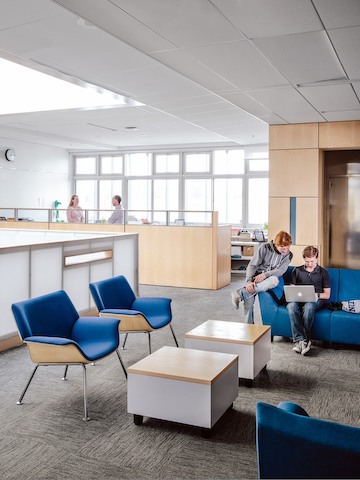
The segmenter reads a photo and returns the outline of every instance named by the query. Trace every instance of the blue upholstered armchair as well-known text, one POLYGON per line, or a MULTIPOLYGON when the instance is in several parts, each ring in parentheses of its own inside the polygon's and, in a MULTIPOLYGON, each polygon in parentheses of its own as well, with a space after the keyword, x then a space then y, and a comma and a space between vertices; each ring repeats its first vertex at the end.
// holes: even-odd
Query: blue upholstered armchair
POLYGON ((119 326, 119 320, 114 318, 100 319, 96 317, 80 317, 67 294, 63 290, 13 304, 12 309, 21 338, 27 344, 31 359, 36 365, 28 382, 17 403, 21 405, 25 394, 39 366, 44 365, 65 365, 64 379, 65 381, 69 365, 81 365, 83 369, 84 401, 84 419, 89 421, 86 390, 86 364, 96 361, 112 353, 116 352, 126 377, 126 371, 118 350, 119 342, 118 330, 119 326))
POLYGON ((137 298, 133 290, 124 276, 118 276, 101 281, 92 283, 89 286, 97 308, 101 317, 114 317, 120 319, 119 332, 126 334, 123 346, 124 349, 128 333, 142 332, 148 335, 149 350, 151 354, 151 332, 169 325, 172 334, 176 345, 178 348, 178 343, 173 329, 171 324, 172 318, 171 303, 171 299, 154 297, 143 297, 137 298))
POLYGON ((352 478, 360 479, 360 428, 353 427, 309 417, 305 410, 298 405, 290 402, 281 402, 278 407, 259 402, 256 407, 258 471, 260 479, 292 479, 297 478, 306 479, 319 478, 326 479, 335 478, 339 479, 352 478))

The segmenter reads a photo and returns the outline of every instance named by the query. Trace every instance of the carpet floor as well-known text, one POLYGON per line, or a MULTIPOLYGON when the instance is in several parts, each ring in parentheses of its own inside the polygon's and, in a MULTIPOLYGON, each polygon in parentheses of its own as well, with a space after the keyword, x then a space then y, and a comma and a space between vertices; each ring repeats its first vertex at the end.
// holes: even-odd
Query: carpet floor
MULTIPOLYGON (((62 382, 63 367, 40 367, 20 407, 16 403, 33 369, 26 346, 18 347, 0 354, 0 418, 2 434, 0 438, 0 479, 88 479, 257 479, 255 436, 255 407, 258 400, 276 405, 279 401, 293 401, 300 404, 312 416, 360 427, 359 409, 360 351, 354 347, 323 348, 321 343, 316 342, 307 357, 292 352, 292 343, 287 339, 275 337, 272 347, 272 357, 267 369, 255 379, 251 388, 240 385, 238 396, 233 406, 216 424, 210 437, 204 437, 202 429, 144 417, 143 426, 135 426, 132 415, 127 413, 127 384, 115 353, 93 366, 88 366, 88 394, 90 422, 83 422, 82 367, 74 366, 69 368, 68 381, 62 382)), ((160 296, 172 298, 173 326, 180 346, 184 346, 184 333, 209 319, 233 321, 242 321, 241 307, 237 312, 230 302, 230 291, 242 283, 235 278, 232 284, 218 291, 146 286, 140 285, 140 296, 160 296)), ((126 349, 121 351, 124 362, 128 367, 148 354, 147 335, 134 334, 128 337, 126 349)), ((174 345, 171 330, 167 327, 152 334, 153 351, 164 345, 174 345)), ((258 306, 256 306, 256 323, 261 323, 258 306)))

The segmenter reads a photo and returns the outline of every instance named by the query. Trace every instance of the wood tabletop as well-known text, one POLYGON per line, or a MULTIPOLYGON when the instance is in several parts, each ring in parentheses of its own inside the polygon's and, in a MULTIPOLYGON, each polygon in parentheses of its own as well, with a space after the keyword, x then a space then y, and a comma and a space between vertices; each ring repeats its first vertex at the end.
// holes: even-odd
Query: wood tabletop
POLYGON ((231 354, 205 351, 173 347, 163 347, 128 368, 128 373, 160 377, 205 384, 211 384, 238 360, 238 356, 231 354))
POLYGON ((213 320, 209 320, 185 334, 185 338, 190 338, 224 342, 233 343, 254 345, 265 333, 269 331, 271 327, 266 325, 248 324, 244 323, 213 320))

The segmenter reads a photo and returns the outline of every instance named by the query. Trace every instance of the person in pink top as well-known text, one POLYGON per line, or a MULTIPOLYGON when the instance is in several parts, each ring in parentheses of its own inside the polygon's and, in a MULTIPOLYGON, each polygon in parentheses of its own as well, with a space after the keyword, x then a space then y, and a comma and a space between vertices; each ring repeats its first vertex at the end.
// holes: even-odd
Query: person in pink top
POLYGON ((85 217, 84 219, 84 214, 82 209, 79 205, 79 199, 77 195, 72 195, 71 199, 66 212, 67 216, 67 221, 70 223, 84 223, 85 217))

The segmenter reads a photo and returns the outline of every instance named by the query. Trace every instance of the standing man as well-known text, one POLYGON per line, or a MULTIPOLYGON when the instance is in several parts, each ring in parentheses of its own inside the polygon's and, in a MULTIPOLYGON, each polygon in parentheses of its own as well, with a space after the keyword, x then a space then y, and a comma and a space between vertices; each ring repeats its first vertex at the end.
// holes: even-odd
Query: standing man
POLYGON ((330 298, 331 292, 330 278, 328 273, 325 269, 318 265, 318 249, 313 246, 307 246, 303 251, 304 265, 295 268, 292 273, 291 278, 291 284, 298 285, 314 285, 315 289, 315 301, 305 303, 291 302, 287 304, 287 310, 289 314, 294 345, 293 350, 297 353, 304 355, 309 352, 311 345, 310 335, 315 316, 315 312, 323 307, 326 300, 330 298))
POLYGON ((243 301, 245 319, 247 323, 254 323, 253 313, 255 298, 256 294, 276 287, 279 282, 278 278, 285 273, 290 263, 293 256, 290 250, 292 243, 291 235, 284 231, 280 231, 271 242, 262 243, 247 266, 246 277, 246 286, 238 290, 232 291, 232 303, 238 310, 240 301, 243 301))
POLYGON ((112 197, 112 204, 115 208, 114 212, 112 214, 108 220, 108 224, 123 224, 124 218, 124 210, 122 205, 121 204, 121 197, 118 195, 116 195, 112 197))

